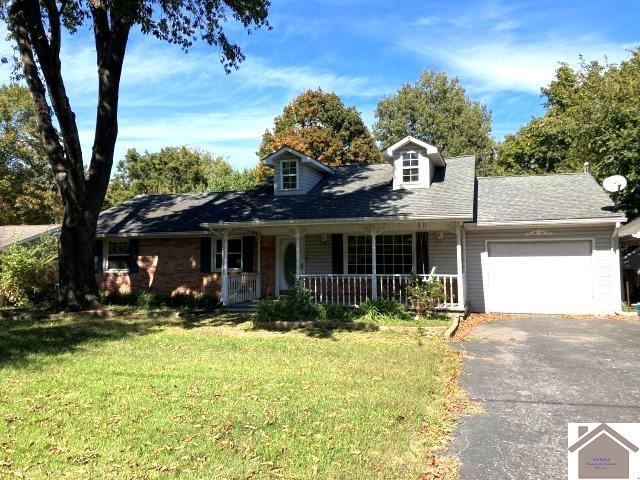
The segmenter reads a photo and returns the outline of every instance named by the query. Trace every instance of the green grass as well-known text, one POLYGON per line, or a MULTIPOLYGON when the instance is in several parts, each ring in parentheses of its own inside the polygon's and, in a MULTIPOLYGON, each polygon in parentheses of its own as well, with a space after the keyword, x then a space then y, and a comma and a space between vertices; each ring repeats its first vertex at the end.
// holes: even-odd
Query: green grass
POLYGON ((0 320, 0 476, 22 475, 26 478, 185 478, 228 479, 268 478, 375 479, 414 479, 427 470, 430 450, 442 445, 453 420, 447 397, 459 370, 459 357, 439 339, 397 334, 351 332, 298 332, 282 334, 251 330, 248 322, 237 326, 237 317, 217 316, 205 321, 95 319, 81 318, 34 322, 0 320))

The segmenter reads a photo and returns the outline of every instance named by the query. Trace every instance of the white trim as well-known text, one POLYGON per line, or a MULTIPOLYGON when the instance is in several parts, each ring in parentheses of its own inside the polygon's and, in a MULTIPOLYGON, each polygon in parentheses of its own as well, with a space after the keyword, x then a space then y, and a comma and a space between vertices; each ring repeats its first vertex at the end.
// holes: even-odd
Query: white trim
POLYGON ((489 243, 528 243, 551 242, 566 242, 587 241, 591 241, 591 253, 590 257, 591 273, 591 300, 592 298, 591 311, 596 312, 595 299, 595 293, 596 289, 595 280, 593 259, 596 251, 596 237, 537 237, 535 238, 511 238, 484 239, 484 250, 481 254, 482 280, 483 284, 483 290, 485 294, 485 312, 491 313, 491 290, 487 289, 490 280, 489 275, 489 251, 488 247, 489 243))
MULTIPOLYGON (((223 241, 223 238, 212 237, 211 258, 211 273, 215 273, 222 272, 222 268, 216 268, 217 241, 223 241)), ((244 263, 244 241, 242 236, 229 236, 227 241, 240 239, 241 243, 241 248, 240 252, 241 258, 241 268, 229 268, 227 265, 227 272, 242 272, 242 266, 244 263)))
POLYGON ((109 245, 112 243, 127 243, 127 254, 113 254, 119 256, 123 257, 126 255, 128 260, 127 265, 130 265, 130 259, 131 255, 129 249, 130 251, 130 245, 129 240, 117 239, 111 239, 103 242, 103 273, 130 273, 130 268, 129 266, 125 269, 108 269, 109 245))
POLYGON ((319 170, 323 171, 326 173, 334 173, 334 169, 325 165, 314 158, 306 155, 301 152, 296 150, 289 147, 283 147, 264 158, 264 163, 269 166, 275 167, 275 160, 279 157, 284 153, 288 153, 298 157, 303 163, 307 163, 312 165, 319 170))
POLYGON ((382 217, 362 217, 340 218, 329 218, 314 220, 310 219, 302 220, 297 219, 291 220, 276 220, 237 222, 201 223, 200 225, 204 228, 212 229, 230 227, 253 226, 267 226, 271 227, 296 225, 296 226, 333 224, 340 223, 346 223, 350 224, 357 223, 370 224, 371 222, 388 223, 395 223, 413 221, 457 221, 472 220, 469 215, 460 214, 440 217, 436 216, 417 216, 395 217, 388 218, 382 217))
POLYGON ((299 189, 300 181, 300 164, 299 159, 285 159, 280 162, 280 191, 285 192, 295 191, 299 189), (295 188, 284 188, 284 181, 285 175, 283 172, 283 164, 286 163, 291 163, 291 162, 295 163, 295 174, 286 174, 286 178, 295 177, 295 188))
POLYGON ((387 148, 382 152, 383 158, 392 159, 395 151, 410 143, 416 145, 425 150, 428 158, 432 160, 439 166, 446 166, 446 163, 436 147, 425 142, 417 139, 411 136, 406 136, 406 137, 387 148))
POLYGON ((627 220, 623 217, 612 217, 608 218, 590 218, 572 219, 550 220, 536 220, 496 222, 477 222, 465 223, 464 228, 470 230, 477 230, 495 228, 517 228, 526 227, 549 226, 555 225, 559 226, 594 225, 600 225, 620 222, 627 220))

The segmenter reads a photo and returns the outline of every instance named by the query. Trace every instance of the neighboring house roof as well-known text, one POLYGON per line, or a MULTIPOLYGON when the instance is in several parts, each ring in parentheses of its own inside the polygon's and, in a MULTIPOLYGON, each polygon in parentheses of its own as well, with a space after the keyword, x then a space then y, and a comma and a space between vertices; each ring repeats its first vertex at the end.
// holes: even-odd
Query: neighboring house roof
POLYGON ((324 178, 307 194, 292 196, 275 196, 271 179, 248 191, 204 194, 163 195, 139 196, 101 213, 98 224, 98 235, 171 233, 176 232, 207 232, 205 225, 244 224, 297 221, 323 221, 376 218, 381 219, 448 219, 471 220, 473 216, 475 161, 473 156, 447 158, 447 167, 437 169, 434 181, 428 189, 392 190, 393 166, 386 164, 335 167, 335 173, 324 178))
POLYGON ((59 228, 59 225, 51 224, 47 224, 43 225, 12 225, 0 226, 0 250, 14 243, 26 243, 30 241, 35 240, 43 234, 59 228))
POLYGON ((573 452, 580 449, 602 434, 607 434, 630 451, 636 452, 640 449, 606 424, 602 424, 580 437, 574 444, 569 447, 569 451, 573 452))
POLYGON ((618 232, 619 237, 621 241, 627 243, 636 244, 640 243, 640 218, 638 218, 621 227, 618 232))
POLYGON ((623 212, 615 212, 612 200, 590 174, 585 173, 577 174, 560 174, 536 176, 478 177, 477 223, 527 222, 553 220, 604 219, 624 218, 623 212))

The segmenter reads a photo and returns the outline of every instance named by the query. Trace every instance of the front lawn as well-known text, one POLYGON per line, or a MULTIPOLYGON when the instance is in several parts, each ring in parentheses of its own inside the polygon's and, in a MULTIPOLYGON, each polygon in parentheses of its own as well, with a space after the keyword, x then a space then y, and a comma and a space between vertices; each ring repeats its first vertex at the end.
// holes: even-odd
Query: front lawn
POLYGON ((0 475, 38 478, 178 478, 235 479, 255 478, 414 479, 427 472, 433 462, 432 449, 443 444, 453 421, 451 396, 459 370, 459 356, 440 339, 378 332, 288 333, 283 334, 250 330, 249 322, 238 326, 219 316, 203 322, 154 319, 133 320, 80 318, 36 322, 0 320, 0 475))

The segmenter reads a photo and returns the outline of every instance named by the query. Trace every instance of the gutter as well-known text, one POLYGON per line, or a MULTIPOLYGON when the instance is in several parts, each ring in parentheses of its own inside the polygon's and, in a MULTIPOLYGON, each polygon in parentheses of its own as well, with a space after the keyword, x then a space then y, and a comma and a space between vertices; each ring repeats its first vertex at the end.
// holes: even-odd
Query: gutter
POLYGON ((495 222, 474 222, 465 224, 465 229, 470 230, 479 230, 495 228, 541 227, 548 226, 585 226, 619 224, 628 220, 624 217, 611 217, 609 218, 585 218, 571 219, 549 220, 527 220, 517 221, 495 222))

